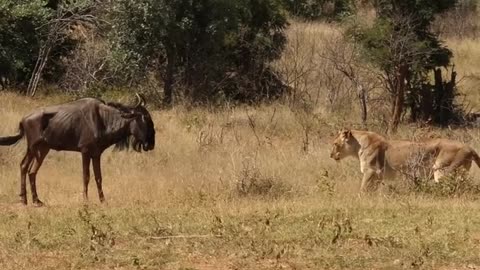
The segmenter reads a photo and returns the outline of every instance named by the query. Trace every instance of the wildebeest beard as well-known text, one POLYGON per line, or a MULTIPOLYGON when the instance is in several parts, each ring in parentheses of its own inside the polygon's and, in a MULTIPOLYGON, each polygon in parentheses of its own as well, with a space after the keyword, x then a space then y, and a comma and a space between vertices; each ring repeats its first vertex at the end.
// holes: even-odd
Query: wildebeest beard
POLYGON ((131 148, 135 151, 137 152, 141 152, 142 150, 142 148, 146 151, 145 147, 141 141, 136 139, 132 134, 131 136, 127 136, 123 139, 116 143, 114 149, 119 151, 128 150, 131 148))

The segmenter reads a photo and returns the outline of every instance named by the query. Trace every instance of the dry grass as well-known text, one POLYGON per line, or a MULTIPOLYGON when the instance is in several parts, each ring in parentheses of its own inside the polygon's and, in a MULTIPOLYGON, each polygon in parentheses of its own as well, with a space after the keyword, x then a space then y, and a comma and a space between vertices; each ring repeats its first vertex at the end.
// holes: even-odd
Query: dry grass
POLYGON ((453 62, 454 60, 455 67, 459 74, 459 79, 460 81, 459 86, 463 93, 467 95, 467 104, 470 105, 475 112, 480 111, 480 65, 478 64, 480 60, 480 40, 478 39, 469 38, 460 40, 454 38, 446 39, 447 46, 452 49, 454 57, 453 62))
MULTIPOLYGON (((338 48, 338 43, 342 31, 340 26, 317 22, 294 22, 288 31, 288 43, 284 54, 280 60, 275 63, 275 68, 282 74, 284 79, 292 88, 295 94, 294 98, 299 99, 313 105, 315 111, 325 115, 334 111, 336 118, 348 121, 351 115, 359 115, 358 102, 355 98, 356 93, 351 84, 340 72, 334 70, 332 63, 324 57, 331 57, 329 49, 345 50, 345 48, 338 48), (334 94, 336 99, 331 99, 334 94)), ((465 104, 467 110, 475 112, 480 111, 480 64, 480 39, 473 37, 460 38, 456 37, 448 37, 445 41, 446 46, 452 50, 454 57, 452 61, 458 74, 457 80, 460 92, 467 96, 460 98, 465 104)), ((386 96, 380 97, 377 88, 371 93, 370 110, 382 112, 386 109, 381 106, 385 103, 386 96)), ((359 76, 363 78, 368 75, 358 71, 359 76)), ((450 76, 449 72, 444 72, 444 76, 450 76)), ((377 121, 382 119, 372 119, 377 121)))
MULTIPOLYGON (((332 128, 319 116, 295 113, 281 104, 257 108, 238 108, 216 112, 198 109, 188 112, 182 108, 153 113, 158 133, 158 146, 154 152, 143 154, 119 152, 107 152, 103 159, 107 205, 100 206, 93 191, 88 206, 82 204, 80 158, 78 154, 51 152, 39 174, 39 195, 48 205, 42 209, 18 206, 18 164, 25 147, 23 143, 11 148, 0 148, 1 215, 0 226, 0 263, 3 269, 31 268, 38 269, 217 269, 394 269, 413 268, 417 269, 460 268, 480 264, 477 251, 480 240, 480 222, 478 202, 465 198, 440 198, 419 194, 393 194, 385 190, 370 196, 358 197, 359 175, 357 161, 350 160, 337 164, 328 158, 328 142, 332 128), (253 190, 239 190, 238 182, 252 181, 256 181, 253 190), (303 125, 311 122, 307 148, 303 125)), ((0 134, 9 134, 15 131, 18 121, 25 112, 40 105, 59 101, 34 101, 9 94, 1 94, 3 119, 0 134)), ((480 149, 477 130, 467 130, 472 136, 462 138, 480 149)), ((417 136, 408 127, 399 136, 406 137, 417 136)), ((459 137, 462 131, 444 135, 459 137)), ((473 176, 478 177, 478 169, 474 169, 473 176)))
MULTIPOLYGON (((298 25, 292 29, 290 40, 301 36, 300 44, 311 43, 289 52, 303 55, 310 72, 301 91, 320 91, 321 102, 306 112, 279 104, 254 108, 240 107, 219 110, 175 108, 171 110, 153 112, 157 133, 157 148, 152 153, 108 152, 103 156, 104 186, 108 204, 99 206, 93 183, 89 204, 84 206, 81 194, 81 161, 78 153, 50 152, 38 176, 39 196, 48 205, 41 209, 17 206, 19 186, 19 163, 25 147, 24 142, 10 148, 0 147, 0 265, 5 269, 272 269, 474 269, 479 267, 480 221, 478 201, 468 197, 433 196, 423 193, 396 193, 385 187, 370 196, 358 196, 360 176, 358 161, 346 160, 337 164, 329 158, 329 141, 333 132, 339 127, 356 123, 355 109, 348 107, 342 116, 332 115, 325 107, 320 65, 308 57, 318 55, 322 40, 336 32, 325 25, 298 25)), ((0 93, 1 135, 14 133, 22 116, 32 109, 47 104, 57 103, 68 98, 62 97, 33 100, 6 93, 0 93)), ((463 140, 480 151, 479 130, 422 130, 405 125, 395 137, 416 139, 432 134, 463 140)), ((475 59, 480 57, 475 40, 461 41, 449 40, 448 44, 458 53, 456 58, 459 74, 478 74, 475 59)), ((476 98, 472 82, 464 91, 476 98)), ((475 181, 480 175, 480 170, 474 167, 471 175, 475 181)), ((395 186, 398 182, 386 183, 395 186)), ((289 61, 287 53, 284 63, 289 61)))

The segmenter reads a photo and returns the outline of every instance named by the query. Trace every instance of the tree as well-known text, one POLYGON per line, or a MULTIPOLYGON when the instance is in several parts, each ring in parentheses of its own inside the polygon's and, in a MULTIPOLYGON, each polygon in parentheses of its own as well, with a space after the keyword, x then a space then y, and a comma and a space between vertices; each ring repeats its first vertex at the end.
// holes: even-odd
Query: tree
POLYGON ((46 69, 52 72, 50 77, 58 80, 60 71, 55 69, 60 67, 55 67, 54 62, 69 52, 73 47, 69 38, 73 26, 83 23, 94 23, 95 17, 90 14, 97 1, 93 0, 75 0, 71 1, 51 0, 0 0, 0 81, 10 81, 16 84, 28 85, 26 93, 31 96, 35 95, 39 83, 46 69))
MULTIPOLYGON (((79 0, 71 1, 51 0, 46 6, 53 9, 52 15, 45 24, 41 25, 45 33, 40 36, 41 40, 36 63, 33 70, 27 89, 27 95, 34 96, 45 68, 50 59, 51 52, 66 43, 68 43, 69 37, 69 32, 73 26, 86 23, 95 25, 97 18, 90 13, 96 4, 95 0, 79 0)), ((73 47, 68 49, 73 49, 73 47)))
POLYGON ((43 0, 0 0, 0 81, 7 79, 13 83, 24 83, 33 69, 36 61, 35 54, 39 49, 42 38, 45 32, 41 26, 48 22, 52 15, 52 10, 46 7, 47 2, 43 0))
POLYGON ((429 74, 439 67, 447 66, 450 62, 452 54, 430 30, 430 26, 434 19, 435 15, 455 6, 457 0, 376 0, 375 5, 377 17, 372 27, 352 27, 351 36, 362 44, 366 58, 378 66, 381 70, 385 87, 391 96, 392 107, 390 129, 394 132, 397 128, 404 113, 407 100, 415 100, 414 96, 418 95, 423 85, 429 83, 429 74))
POLYGON ((164 103, 171 104, 173 100, 175 83, 183 83, 189 91, 184 94, 196 100, 210 99, 217 95, 241 99, 243 94, 239 89, 249 89, 246 94, 259 95, 264 91, 268 92, 268 86, 264 82, 267 74, 273 76, 268 70, 268 63, 279 57, 286 40, 283 32, 288 22, 278 0, 242 0, 238 1, 220 0, 175 0, 171 1, 161 0, 120 0, 115 3, 111 17, 113 24, 111 36, 114 51, 121 66, 128 62, 126 71, 132 79, 148 71, 154 71, 164 84, 164 103), (253 82, 250 88, 236 85, 243 80, 253 82))

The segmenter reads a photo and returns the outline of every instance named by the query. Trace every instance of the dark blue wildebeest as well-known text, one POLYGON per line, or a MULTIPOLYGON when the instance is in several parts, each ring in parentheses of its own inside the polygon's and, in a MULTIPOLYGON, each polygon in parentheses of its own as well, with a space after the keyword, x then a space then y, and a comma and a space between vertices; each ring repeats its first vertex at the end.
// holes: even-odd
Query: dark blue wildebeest
POLYGON ((92 98, 84 98, 68 103, 36 109, 20 121, 18 134, 13 136, 0 137, 0 145, 13 145, 25 136, 27 141, 27 151, 21 163, 20 197, 23 204, 27 204, 26 183, 27 173, 29 178, 33 203, 36 207, 44 205, 38 198, 36 188, 36 176, 45 157, 51 149, 59 151, 73 151, 82 153, 84 196, 85 200, 88 199, 88 186, 90 178, 90 163, 92 163, 100 201, 104 201, 100 160, 103 152, 108 148, 113 145, 120 149, 126 149, 131 147, 137 152, 154 150, 155 144, 155 130, 151 116, 145 107, 146 103, 144 97, 137 94, 138 103, 134 106, 129 106, 118 103, 108 102, 92 98))

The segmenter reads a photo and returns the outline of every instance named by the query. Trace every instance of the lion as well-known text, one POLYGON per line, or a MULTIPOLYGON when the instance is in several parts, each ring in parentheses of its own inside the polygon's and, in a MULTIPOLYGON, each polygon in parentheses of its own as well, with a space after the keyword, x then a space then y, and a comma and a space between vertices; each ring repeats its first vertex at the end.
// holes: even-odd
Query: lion
POLYGON ((480 156, 470 147, 460 142, 446 139, 430 139, 420 142, 401 140, 388 140, 382 136, 374 132, 354 130, 341 130, 333 141, 333 147, 330 156, 334 160, 339 161, 347 157, 355 157, 359 159, 360 163, 360 169, 363 174, 360 190, 362 192, 367 191, 378 182, 386 178, 393 179, 399 172, 404 173, 411 173, 429 179, 433 176, 435 182, 439 182, 441 178, 453 172, 463 168, 467 173, 470 169, 473 161, 480 167, 480 156))

